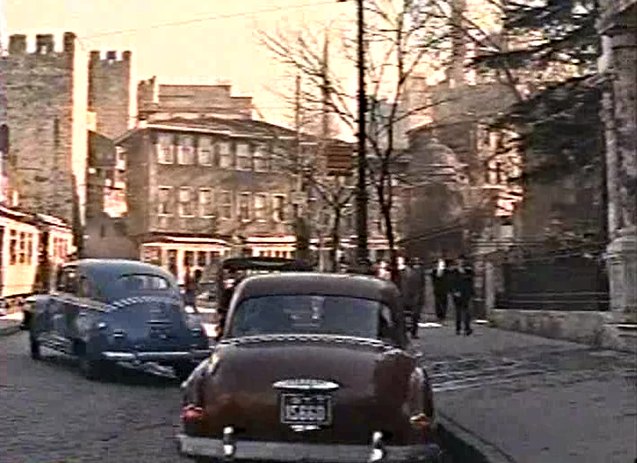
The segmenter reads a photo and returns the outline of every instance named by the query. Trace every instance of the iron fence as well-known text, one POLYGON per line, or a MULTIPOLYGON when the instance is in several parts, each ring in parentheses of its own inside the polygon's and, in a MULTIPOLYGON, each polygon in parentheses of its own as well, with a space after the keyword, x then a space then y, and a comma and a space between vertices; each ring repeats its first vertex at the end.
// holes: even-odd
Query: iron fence
POLYGON ((591 255, 571 255, 558 257, 525 260, 513 263, 509 262, 502 265, 502 290, 496 297, 496 307, 504 309, 531 310, 597 311, 605 311, 609 309, 609 296, 608 279, 604 259, 591 255))

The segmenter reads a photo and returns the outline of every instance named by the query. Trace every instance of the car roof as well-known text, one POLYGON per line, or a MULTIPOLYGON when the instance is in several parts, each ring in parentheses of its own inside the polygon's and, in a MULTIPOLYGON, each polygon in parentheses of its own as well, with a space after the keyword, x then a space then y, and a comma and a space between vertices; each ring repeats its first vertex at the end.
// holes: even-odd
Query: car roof
POLYGON ((246 278, 236 289, 236 295, 238 300, 250 297, 256 297, 270 295, 326 295, 363 298, 375 300, 385 303, 393 309, 400 308, 398 289, 394 283, 371 276, 350 274, 344 274, 309 272, 288 272, 254 276, 246 278))
POLYGON ((278 257, 254 256, 256 257, 234 257, 223 260, 220 268, 232 270, 261 269, 265 270, 270 269, 275 270, 279 269, 283 270, 302 271, 311 270, 312 266, 304 261, 278 257))
POLYGON ((162 276, 172 282, 174 277, 169 272, 162 268, 155 265, 132 260, 116 259, 82 259, 77 261, 66 263, 63 267, 74 266, 93 280, 98 280, 104 283, 114 280, 124 275, 135 274, 148 274, 162 276))

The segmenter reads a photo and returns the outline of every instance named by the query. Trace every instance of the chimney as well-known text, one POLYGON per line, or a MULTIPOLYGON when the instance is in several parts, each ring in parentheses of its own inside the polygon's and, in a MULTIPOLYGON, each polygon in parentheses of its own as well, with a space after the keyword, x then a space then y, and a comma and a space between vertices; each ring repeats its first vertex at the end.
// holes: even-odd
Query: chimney
POLYGON ((23 54, 26 52, 27 44, 27 39, 26 35, 20 34, 10 35, 9 44, 9 54, 23 54))

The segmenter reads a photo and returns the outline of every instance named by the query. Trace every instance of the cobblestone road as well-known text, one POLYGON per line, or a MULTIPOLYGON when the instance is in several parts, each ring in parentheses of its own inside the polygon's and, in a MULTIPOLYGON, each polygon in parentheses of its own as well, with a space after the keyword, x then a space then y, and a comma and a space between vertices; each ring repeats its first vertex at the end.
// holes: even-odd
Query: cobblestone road
POLYGON ((32 361, 27 352, 28 336, 24 333, 0 338, 0 463, 86 463, 90 462, 137 463, 149 462, 158 463, 189 462, 178 456, 173 437, 178 426, 179 400, 179 385, 177 380, 152 376, 134 372, 124 372, 110 382, 90 382, 81 376, 74 361, 49 350, 43 350, 44 358, 38 362, 32 361))

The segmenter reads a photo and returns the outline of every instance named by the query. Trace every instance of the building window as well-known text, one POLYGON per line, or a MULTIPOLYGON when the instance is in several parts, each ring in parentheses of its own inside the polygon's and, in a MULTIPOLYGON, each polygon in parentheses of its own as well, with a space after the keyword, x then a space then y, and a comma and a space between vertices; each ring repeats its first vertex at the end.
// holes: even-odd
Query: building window
POLYGON ((173 214, 172 191, 172 187, 162 186, 158 188, 158 215, 165 216, 169 216, 173 214))
POLYGON ((219 159, 219 167, 223 169, 231 169, 233 166, 233 162, 232 155, 231 146, 229 142, 224 141, 222 142, 218 142, 217 144, 219 159))
POLYGON ((195 163, 195 156, 194 141, 193 137, 189 136, 184 136, 179 138, 178 155, 178 163, 182 165, 191 165, 195 163))
POLYGON ((216 251, 209 251, 208 254, 208 261, 211 266, 219 261, 220 254, 216 251))
POLYGON ((256 194, 254 199, 255 205, 254 204, 255 219, 261 221, 265 221, 267 212, 267 195, 260 193, 256 194))
POLYGON ((199 191, 199 199, 200 215, 203 217, 211 217, 215 215, 212 190, 209 188, 201 188, 199 191))
POLYGON ((183 263, 185 267, 190 267, 193 265, 194 259, 194 251, 185 251, 184 255, 184 259, 183 263))
POLYGON ((192 200, 192 188, 188 187, 181 187, 179 190, 179 215, 182 217, 190 217, 194 216, 194 210, 192 200))
POLYGON ((240 193, 239 198, 238 211, 239 219, 243 221, 250 221, 250 207, 251 193, 240 193))
POLYGON ((254 165, 254 170, 257 172, 267 172, 269 169, 269 159, 268 154, 264 145, 256 147, 253 155, 254 165))
POLYGON ((160 135, 157 146, 157 155, 159 164, 173 164, 174 162, 173 137, 168 135, 160 135))
POLYGON ((206 252, 204 251, 197 251, 196 257, 197 259, 197 266, 200 267, 206 267, 206 252))
POLYGON ((272 214, 274 222, 286 222, 286 213, 285 195, 274 195, 273 198, 272 214))
POLYGON ((212 142, 210 138, 206 137, 199 138, 198 159, 198 163, 203 166, 213 166, 213 159, 212 142))
POLYGON ((220 194, 220 201, 219 201, 221 209, 221 217, 224 219, 232 219, 232 215, 233 205, 232 196, 231 192, 227 191, 222 191, 220 194))
POLYGON ((250 145, 244 143, 240 143, 236 145, 237 165, 237 170, 244 170, 242 171, 252 170, 252 162, 250 149, 250 145))

